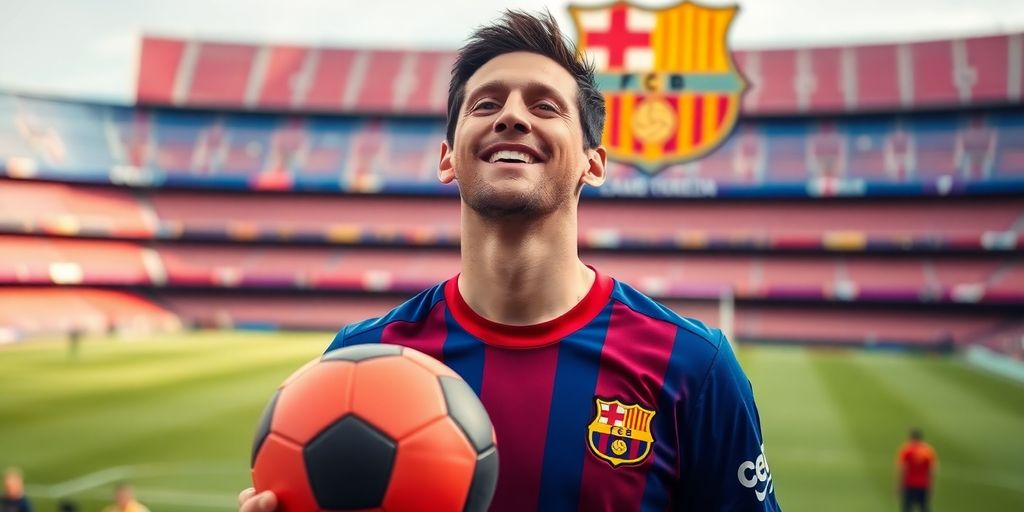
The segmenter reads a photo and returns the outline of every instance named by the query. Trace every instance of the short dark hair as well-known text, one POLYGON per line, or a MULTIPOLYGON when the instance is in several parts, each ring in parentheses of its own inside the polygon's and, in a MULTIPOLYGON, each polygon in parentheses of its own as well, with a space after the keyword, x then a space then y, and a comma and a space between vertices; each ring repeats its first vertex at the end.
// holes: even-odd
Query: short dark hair
POLYGON ((918 441, 922 439, 923 439, 923 432, 918 428, 912 428, 910 431, 910 438, 913 440, 918 441))
POLYGON ((446 136, 449 145, 453 145, 456 126, 465 96, 465 86, 470 77, 481 67, 495 57, 512 52, 530 52, 550 58, 569 72, 575 79, 577 86, 577 105, 586 149, 593 149, 600 144, 605 118, 605 100, 595 84, 593 64, 584 60, 574 44, 564 36, 550 12, 534 15, 518 10, 507 10, 495 23, 478 28, 461 49, 453 66, 448 95, 446 136))

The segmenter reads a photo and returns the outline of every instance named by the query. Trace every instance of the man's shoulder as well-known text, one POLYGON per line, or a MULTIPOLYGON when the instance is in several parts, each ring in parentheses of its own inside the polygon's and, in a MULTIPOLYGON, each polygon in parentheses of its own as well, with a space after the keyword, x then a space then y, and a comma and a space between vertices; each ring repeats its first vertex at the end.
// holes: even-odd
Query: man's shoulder
POLYGON ((634 325, 649 325, 650 321, 666 324, 674 329, 675 335, 669 357, 666 378, 670 380, 687 380, 692 386, 702 387, 708 376, 716 366, 721 366, 725 360, 725 368, 732 368, 730 361, 733 357, 728 343, 720 330, 708 326, 699 320, 682 315, 624 283, 617 281, 611 299, 628 308, 629 314, 644 318, 642 322, 627 322, 634 325))
POLYGON ((348 324, 338 331, 330 348, 337 348, 346 344, 357 342, 362 338, 378 336, 381 330, 393 323, 398 322, 414 323, 425 320, 431 311, 440 301, 444 300, 444 281, 423 291, 397 306, 384 315, 348 324))
POLYGON ((699 320, 682 315, 653 299, 624 282, 616 280, 611 299, 626 307, 634 314, 645 317, 657 322, 661 322, 673 325, 678 328, 683 336, 678 336, 677 340, 687 340, 691 343, 706 345, 716 351, 721 345, 723 338, 720 330, 708 326, 699 320))

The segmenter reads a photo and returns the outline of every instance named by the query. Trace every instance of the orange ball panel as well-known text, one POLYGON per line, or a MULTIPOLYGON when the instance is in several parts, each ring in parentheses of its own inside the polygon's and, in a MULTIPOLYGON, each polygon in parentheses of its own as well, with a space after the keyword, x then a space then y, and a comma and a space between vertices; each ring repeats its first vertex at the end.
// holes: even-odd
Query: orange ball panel
POLYGON ((252 471, 253 484, 257 492, 272 490, 278 498, 279 503, 278 512, 306 512, 315 511, 319 509, 307 480, 302 447, 272 432, 267 438, 258 453, 252 471))
POLYGON ((363 361, 357 364, 352 400, 352 411, 398 441, 417 428, 447 414, 441 387, 436 376, 418 364, 404 357, 385 357, 363 361), (391 398, 386 400, 381 397, 391 398))
POLYGON ((458 427, 450 418, 445 417, 416 432, 399 442, 395 464, 390 485, 383 504, 385 509, 392 512, 427 510, 462 510, 472 482, 476 461, 475 452, 458 427))
POLYGON ((329 361, 314 365, 307 370, 298 378, 282 389, 271 423, 271 431, 304 445, 330 424, 350 411, 350 399, 355 363, 340 361, 329 361))
POLYGON ((411 359, 438 376, 448 376, 462 379, 451 369, 437 360, 419 351, 405 347, 402 354, 411 359))

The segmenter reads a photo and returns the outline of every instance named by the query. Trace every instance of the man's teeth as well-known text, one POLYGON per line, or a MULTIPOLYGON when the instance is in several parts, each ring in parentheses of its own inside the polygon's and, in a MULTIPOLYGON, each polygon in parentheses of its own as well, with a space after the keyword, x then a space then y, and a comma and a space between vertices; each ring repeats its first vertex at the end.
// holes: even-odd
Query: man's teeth
POLYGON ((502 151, 497 151, 491 155, 489 162, 493 163, 500 160, 511 160, 531 164, 535 162, 532 155, 523 152, 506 150, 500 150, 502 151))

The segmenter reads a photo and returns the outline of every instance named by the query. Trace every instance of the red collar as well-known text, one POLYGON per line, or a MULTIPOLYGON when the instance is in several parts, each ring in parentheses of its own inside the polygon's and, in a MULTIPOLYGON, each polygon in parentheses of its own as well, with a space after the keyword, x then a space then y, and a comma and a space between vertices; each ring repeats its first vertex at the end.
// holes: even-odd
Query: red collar
POLYGON ((497 323, 480 316, 465 301, 458 289, 458 274, 445 283, 445 297, 455 321, 469 333, 490 345, 506 348, 535 348, 557 342, 586 325, 598 315, 607 303, 614 286, 613 280, 595 270, 596 276, 594 283, 585 297, 569 311, 559 317, 542 323, 522 326, 497 323))

